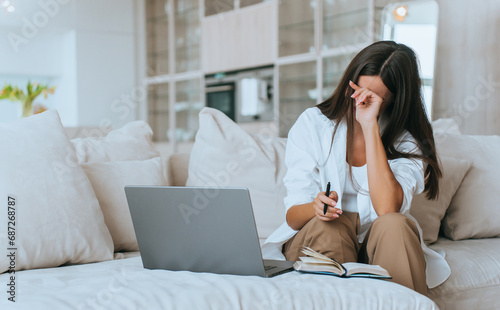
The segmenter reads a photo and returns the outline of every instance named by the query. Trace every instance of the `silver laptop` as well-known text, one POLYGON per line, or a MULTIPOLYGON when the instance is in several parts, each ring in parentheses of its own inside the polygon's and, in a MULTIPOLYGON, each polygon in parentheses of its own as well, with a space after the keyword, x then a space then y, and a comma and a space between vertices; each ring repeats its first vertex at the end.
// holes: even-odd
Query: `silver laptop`
POLYGON ((263 260, 260 247, 248 189, 242 188, 156 186, 126 186, 125 191, 144 267, 149 269, 186 270, 196 272, 208 272, 221 274, 252 275, 271 277, 293 270, 293 261, 263 260))

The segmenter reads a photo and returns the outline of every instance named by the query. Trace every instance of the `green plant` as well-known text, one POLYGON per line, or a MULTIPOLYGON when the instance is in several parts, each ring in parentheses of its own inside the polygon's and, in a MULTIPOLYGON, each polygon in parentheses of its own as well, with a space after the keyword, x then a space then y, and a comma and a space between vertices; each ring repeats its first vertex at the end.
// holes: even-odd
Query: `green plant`
POLYGON ((26 88, 26 92, 19 88, 10 84, 6 84, 0 93, 0 100, 8 99, 14 102, 20 101, 22 105, 22 116, 25 117, 29 116, 33 114, 33 102, 39 95, 43 93, 44 97, 47 98, 48 94, 53 94, 55 90, 55 87, 50 87, 47 85, 42 85, 36 82, 32 83, 29 81, 26 88))

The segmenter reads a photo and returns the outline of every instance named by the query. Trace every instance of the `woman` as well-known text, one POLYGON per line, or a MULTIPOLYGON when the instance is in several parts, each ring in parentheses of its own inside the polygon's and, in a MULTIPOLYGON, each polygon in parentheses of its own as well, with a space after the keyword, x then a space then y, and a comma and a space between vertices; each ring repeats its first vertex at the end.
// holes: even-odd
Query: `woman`
POLYGON ((351 61, 334 93, 325 101, 304 111, 289 131, 285 159, 287 172, 283 180, 288 192, 285 198, 286 221, 267 239, 262 248, 265 258, 295 260, 302 256, 301 249, 306 245, 341 262, 356 261, 380 265, 389 271, 394 281, 425 295, 428 289, 436 286, 445 281, 450 273, 450 269, 443 257, 426 247, 423 242, 421 229, 409 212, 412 197, 424 191, 429 199, 436 199, 438 195, 438 180, 441 176, 431 126, 425 112, 421 94, 421 82, 415 53, 407 46, 390 41, 379 41, 365 48, 351 61), (332 184, 330 196, 326 197, 325 192, 327 182, 332 184), (323 209, 324 203, 328 206, 326 214, 323 209))

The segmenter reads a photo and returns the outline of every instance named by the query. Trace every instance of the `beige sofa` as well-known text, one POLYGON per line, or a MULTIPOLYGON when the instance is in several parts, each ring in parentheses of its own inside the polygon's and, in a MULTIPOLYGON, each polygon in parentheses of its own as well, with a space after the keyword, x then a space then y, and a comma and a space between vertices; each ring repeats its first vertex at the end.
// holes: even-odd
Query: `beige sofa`
MULTIPOLYGON (((127 185, 168 185, 163 163, 168 157, 161 158, 151 143, 152 130, 145 122, 137 121, 103 135, 69 140, 55 111, 49 111, 8 124, 0 124, 0 144, 9 152, 0 152, 0 196, 13 210, 1 213, 0 229, 7 231, 7 222, 16 220, 15 227, 16 234, 0 234, 0 245, 4 250, 9 248, 9 255, 0 260, 0 283, 7 289, 0 301, 0 309, 250 309, 425 309, 434 310, 438 308, 432 300, 398 284, 374 279, 348 279, 291 272, 272 278, 144 269, 135 236, 123 188, 127 185)), ((183 184, 186 175, 187 157, 180 157, 176 164, 173 156, 169 173, 174 184, 183 184)), ((249 162, 251 170, 264 177, 257 185, 267 185, 273 178, 265 165, 273 158, 267 158, 259 163, 263 171, 249 162)), ((257 217, 260 233, 266 235, 275 222, 265 220, 269 210, 261 209, 257 217)), ((247 148, 243 155, 257 160, 256 150, 247 148)), ((279 140, 280 149, 285 145, 279 140)), ((204 167, 215 167, 216 163, 204 167)), ((276 180, 282 179, 278 173, 276 180)))
MULTIPOLYGON (((476 239, 453 241, 441 235, 437 242, 431 245, 432 249, 445 251, 447 260, 452 270, 450 278, 445 283, 429 291, 430 298, 436 302, 440 309, 468 309, 497 309, 500 302, 500 238, 476 239)), ((189 154, 172 154, 168 160, 168 167, 169 183, 173 186, 185 186, 188 176, 189 154)), ((263 243, 265 239, 261 238, 259 242, 263 243)))
POLYGON ((269 279, 258 277, 143 269, 123 189, 124 185, 183 185, 203 182, 203 175, 214 176, 214 169, 229 168, 228 172, 235 172, 234 160, 241 165, 226 186, 238 185, 249 188, 261 243, 284 218, 283 206, 282 161, 286 140, 262 132, 260 136, 248 135, 219 112, 205 107, 200 114, 200 128, 192 154, 177 154, 160 157, 151 142, 152 131, 146 123, 137 121, 102 136, 70 140, 64 130, 57 114, 51 111, 9 124, 0 124, 0 143, 6 151, 0 152, 0 197, 15 199, 14 214, 3 212, 0 228, 6 232, 8 220, 17 218, 15 239, 0 234, 0 245, 7 250, 14 243, 16 260, 0 259, 0 283, 9 290, 0 301, 0 309, 419 309, 496 309, 500 284, 500 243, 498 238, 484 238, 496 233, 498 226, 496 205, 485 200, 498 198, 498 193, 487 188, 487 184, 497 185, 490 179, 500 174, 489 162, 497 158, 493 146, 500 145, 495 137, 482 138, 454 135, 440 142, 441 146, 452 145, 451 149, 461 157, 470 157, 465 146, 472 146, 479 160, 454 161, 456 170, 461 167, 462 174, 449 174, 461 182, 442 182, 460 187, 446 210, 432 207, 432 218, 423 221, 429 230, 443 228, 443 233, 457 240, 453 241, 442 236, 431 247, 445 252, 452 269, 451 277, 443 284, 431 290, 431 299, 393 282, 371 279, 351 279, 291 272, 269 279), (481 193, 471 215, 468 206, 464 210, 461 200, 474 196, 470 188, 481 193), (486 193, 474 186, 485 181, 486 193), (434 215, 433 211, 447 212, 441 225, 441 215, 434 215), (13 261, 17 272, 10 273, 13 261))
MULTIPOLYGON (((423 194, 417 195, 412 202, 411 212, 422 228, 425 242, 433 249, 445 256, 451 268, 451 276, 442 284, 430 290, 430 297, 443 309, 496 309, 500 301, 500 215, 497 207, 500 197, 497 191, 500 172, 497 156, 500 151, 500 136, 477 136, 461 135, 456 121, 449 119, 433 121, 435 140, 444 174, 440 184, 440 198, 436 201, 428 201, 423 194)), ((286 138, 263 138, 264 134, 249 134, 216 109, 204 108, 200 113, 200 128, 191 154, 173 154, 168 161, 169 184, 176 186, 195 186, 213 184, 214 176, 227 170, 227 162, 233 161, 238 164, 239 171, 226 180, 218 185, 248 187, 251 197, 261 244, 269 234, 281 224, 284 218, 284 209, 281 202, 285 193, 282 177, 286 168, 283 161, 286 138), (247 145, 255 151, 252 162, 245 161, 242 155, 234 150, 241 145, 247 145), (274 222, 269 218, 277 218, 274 222)))

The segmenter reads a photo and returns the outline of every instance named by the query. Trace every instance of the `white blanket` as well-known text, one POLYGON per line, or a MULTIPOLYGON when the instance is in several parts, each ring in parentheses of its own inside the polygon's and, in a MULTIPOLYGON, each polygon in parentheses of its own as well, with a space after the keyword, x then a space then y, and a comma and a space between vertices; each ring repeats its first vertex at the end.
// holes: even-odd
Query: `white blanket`
POLYGON ((130 255, 117 254, 115 260, 98 263, 21 271, 16 273, 17 287, 16 303, 9 302, 5 290, 9 274, 0 275, 1 290, 0 309, 165 309, 359 309, 438 309, 433 301, 405 287, 384 280, 370 279, 346 279, 323 275, 303 274, 295 271, 268 279, 255 276, 239 276, 181 271, 149 270, 143 268, 140 258, 137 253, 130 255))

